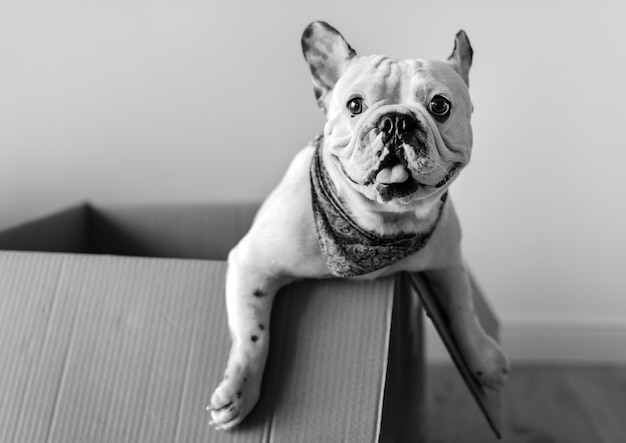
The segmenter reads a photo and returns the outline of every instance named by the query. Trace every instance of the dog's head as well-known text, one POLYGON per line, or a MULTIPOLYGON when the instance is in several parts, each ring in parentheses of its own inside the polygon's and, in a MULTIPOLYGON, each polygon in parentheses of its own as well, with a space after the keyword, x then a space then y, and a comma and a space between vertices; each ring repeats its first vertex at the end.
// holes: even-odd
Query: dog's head
POLYGON ((470 122, 472 107, 468 89, 468 76, 473 52, 468 39, 463 31, 457 33, 453 52, 446 61, 432 61, 419 59, 401 60, 383 56, 358 56, 337 30, 323 22, 314 22, 305 29, 302 38, 303 53, 310 67, 316 100, 328 118, 324 130, 324 152, 337 176, 369 201, 392 211, 401 211, 434 201, 440 196, 469 161, 472 144, 472 132, 470 122))

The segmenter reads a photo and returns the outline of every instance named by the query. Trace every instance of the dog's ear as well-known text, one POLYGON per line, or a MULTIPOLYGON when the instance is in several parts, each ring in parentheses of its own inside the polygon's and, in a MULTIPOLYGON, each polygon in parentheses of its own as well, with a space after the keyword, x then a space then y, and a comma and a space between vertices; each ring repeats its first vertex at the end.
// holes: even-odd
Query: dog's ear
POLYGON ((466 34, 462 29, 456 34, 453 52, 448 58, 448 62, 453 68, 463 79, 467 86, 469 86, 469 72, 472 62, 473 54, 473 50, 466 34))
POLYGON ((304 30, 301 41, 303 54, 310 67, 315 95, 318 104, 326 113, 328 94, 335 85, 338 79, 342 75, 351 59, 355 57, 356 53, 336 29, 324 22, 318 21, 312 23, 304 30))

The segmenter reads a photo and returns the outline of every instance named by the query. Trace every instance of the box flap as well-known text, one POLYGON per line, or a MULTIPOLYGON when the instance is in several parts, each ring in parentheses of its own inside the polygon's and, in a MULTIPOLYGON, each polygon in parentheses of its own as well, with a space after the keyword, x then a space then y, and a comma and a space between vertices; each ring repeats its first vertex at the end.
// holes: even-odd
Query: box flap
POLYGON ((223 300, 225 263, 190 260, 141 259, 124 257, 0 252, 0 372, 0 392, 7 407, 0 408, 0 429, 8 442, 42 442, 249 442, 376 441, 381 425, 381 393, 385 378, 394 286, 392 278, 369 283, 332 280, 316 282, 304 281, 288 287, 278 295, 272 322, 272 345, 261 402, 241 428, 230 433, 211 430, 205 408, 213 388, 219 382, 230 347, 223 300))
MULTIPOLYGON (((450 332, 449 320, 429 286, 426 280, 417 274, 408 274, 414 289, 420 297, 423 306, 440 336, 461 376, 495 434, 500 439, 501 435, 500 395, 498 391, 483 388, 473 376, 454 338, 450 332)), ((487 333, 495 339, 498 339, 497 322, 486 304, 475 283, 472 278, 475 299, 478 300, 478 313, 487 333)))

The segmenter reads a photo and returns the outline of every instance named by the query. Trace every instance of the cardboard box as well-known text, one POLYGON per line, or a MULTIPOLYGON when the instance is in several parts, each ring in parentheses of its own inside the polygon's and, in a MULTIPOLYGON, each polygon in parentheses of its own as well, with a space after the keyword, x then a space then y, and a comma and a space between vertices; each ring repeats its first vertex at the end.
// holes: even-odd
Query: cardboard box
POLYGON ((277 298, 271 324, 271 349, 260 402, 242 426, 233 432, 217 432, 209 427, 206 406, 213 388, 220 381, 230 345, 224 303, 225 256, 250 223, 257 206, 168 206, 95 208, 87 204, 0 232, 0 335, 0 390, 3 406, 0 410, 0 441, 23 442, 336 442, 422 442, 425 433, 422 319, 418 297, 406 297, 408 279, 399 277, 366 282, 339 280, 303 281, 284 288, 277 298), (136 255, 195 258, 141 258, 136 255))

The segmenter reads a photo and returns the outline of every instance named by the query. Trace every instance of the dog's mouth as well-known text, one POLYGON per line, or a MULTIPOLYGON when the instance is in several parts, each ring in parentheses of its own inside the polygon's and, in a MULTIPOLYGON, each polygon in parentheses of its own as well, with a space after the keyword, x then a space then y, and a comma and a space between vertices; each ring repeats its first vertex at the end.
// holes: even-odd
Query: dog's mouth
POLYGON ((438 189, 444 186, 448 183, 449 183, 452 178, 457 170, 459 166, 459 163, 455 163, 450 169, 444 178, 435 185, 434 187, 438 189))
POLYGON ((382 184, 377 184, 377 191, 383 201, 389 201, 395 198, 400 198, 405 197, 412 194, 417 191, 420 186, 418 182, 411 178, 409 178, 404 182, 400 183, 382 184))
MULTIPOLYGON (((361 183, 361 185, 369 186, 374 186, 378 194, 383 201, 387 202, 397 198, 407 197, 421 189, 435 191, 447 185, 452 179, 459 168, 460 163, 455 163, 441 180, 434 185, 421 183, 413 177, 407 165, 394 153, 389 153, 381 162, 376 170, 371 173, 365 183, 361 183)), ((337 161, 345 177, 355 184, 360 186, 360 184, 349 175, 341 161, 337 161)))
POLYGON ((410 195, 422 188, 427 188, 440 189, 450 182, 458 168, 458 164, 454 164, 443 178, 433 186, 421 183, 413 178, 408 168, 401 159, 394 154, 389 154, 381 163, 377 169, 369 176, 369 184, 375 184, 378 193, 383 201, 389 201, 395 198, 402 198, 410 195))
POLYGON ((375 172, 372 173, 369 180, 372 184, 376 184, 377 191, 383 201, 388 201, 397 198, 405 197, 415 192, 419 188, 419 184, 411 175, 410 171, 402 161, 395 154, 391 154, 385 157, 375 172))

